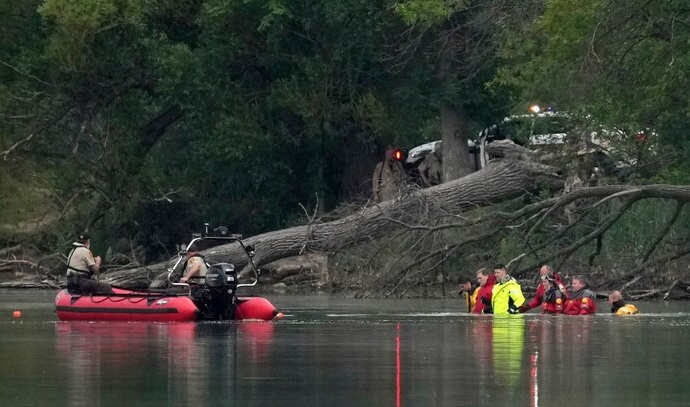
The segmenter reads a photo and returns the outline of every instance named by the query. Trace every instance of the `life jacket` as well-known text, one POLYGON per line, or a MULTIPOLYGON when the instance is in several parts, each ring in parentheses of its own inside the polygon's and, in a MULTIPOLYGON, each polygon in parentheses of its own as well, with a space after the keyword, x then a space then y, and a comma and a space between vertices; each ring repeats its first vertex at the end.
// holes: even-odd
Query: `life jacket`
POLYGON ((632 304, 625 304, 624 300, 614 301, 612 308, 612 312, 616 315, 630 315, 637 314, 638 310, 636 306, 632 304))
POLYGON ((559 289, 554 287, 545 292, 543 297, 542 308, 542 313, 563 313, 566 304, 567 296, 559 289))
POLYGON ((481 287, 472 284, 470 292, 466 292, 464 293, 468 309, 468 312, 471 313, 474 309, 475 308, 479 292, 481 287))
POLYGON ((80 243, 73 243, 74 246, 70 252, 68 256, 67 265, 67 275, 74 275, 86 277, 90 277, 94 274, 90 269, 84 270, 75 268, 70 266, 71 260, 76 250, 83 248, 88 251, 90 250, 87 247, 80 243))
POLYGON ((636 314, 639 312, 635 305, 631 304, 627 304, 616 311, 615 315, 631 315, 636 314))

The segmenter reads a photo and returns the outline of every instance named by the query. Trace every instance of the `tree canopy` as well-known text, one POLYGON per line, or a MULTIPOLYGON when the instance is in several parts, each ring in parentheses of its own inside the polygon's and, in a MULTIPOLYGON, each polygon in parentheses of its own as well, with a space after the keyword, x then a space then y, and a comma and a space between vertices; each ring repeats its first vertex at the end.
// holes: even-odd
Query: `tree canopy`
MULTIPOLYGON (((205 221, 211 220, 248 235, 300 224, 313 213, 322 215, 346 204, 368 201, 371 173, 388 145, 407 146, 443 139, 445 181, 466 175, 467 143, 481 129, 536 102, 574 115, 589 129, 609 129, 611 150, 627 152, 635 166, 633 173, 606 183, 687 183, 690 163, 688 68, 690 64, 690 11, 683 1, 547 0, 347 0, 343 1, 253 0, 6 0, 0 7, 0 234, 7 243, 31 237, 47 249, 62 249, 77 229, 91 229, 96 245, 120 251, 139 246, 137 261, 150 262, 164 257, 205 221)), ((518 236, 507 235, 497 242, 504 256, 513 252, 518 236)))

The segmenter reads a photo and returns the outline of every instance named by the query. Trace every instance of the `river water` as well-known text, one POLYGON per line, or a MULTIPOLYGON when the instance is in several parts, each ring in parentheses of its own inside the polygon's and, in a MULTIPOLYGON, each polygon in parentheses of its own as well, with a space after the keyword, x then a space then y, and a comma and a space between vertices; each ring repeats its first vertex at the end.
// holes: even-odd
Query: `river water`
POLYGON ((607 314, 608 304, 599 303, 600 314, 590 317, 529 314, 508 317, 472 316, 462 312, 462 300, 353 300, 322 296, 267 296, 286 316, 276 322, 170 323, 96 323, 58 322, 53 312, 54 292, 0 290, 0 406, 13 406, 457 406, 690 406, 690 356, 687 345, 690 334, 690 302, 638 302, 642 315, 618 317, 607 314), (21 311, 21 318, 12 317, 15 310, 21 311))

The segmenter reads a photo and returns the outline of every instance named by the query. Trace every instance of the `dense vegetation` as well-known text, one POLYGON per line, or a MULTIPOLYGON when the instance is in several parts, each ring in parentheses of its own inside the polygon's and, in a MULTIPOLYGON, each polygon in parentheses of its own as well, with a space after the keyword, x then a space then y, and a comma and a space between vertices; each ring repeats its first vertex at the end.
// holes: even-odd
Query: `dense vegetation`
MULTIPOLYGON (((614 182, 684 184, 689 178, 690 147, 689 122, 690 12, 684 1, 546 0, 345 0, 341 1, 255 0, 7 0, 0 4, 0 227, 4 243, 30 239, 46 251, 62 250, 77 228, 92 230, 98 250, 141 247, 140 261, 155 261, 208 219, 249 235, 302 223, 306 214, 328 212, 343 204, 367 199, 372 169, 389 144, 411 146, 443 137, 445 148, 465 158, 466 140, 480 129, 537 102, 589 118, 630 135, 610 141, 635 157, 635 171, 614 182)), ((644 255, 642 234, 664 227, 677 210, 651 204, 638 206, 606 237, 608 254, 644 255)), ((521 236, 502 236, 485 258, 512 256, 521 236)), ((466 165, 446 162, 448 179, 460 177, 466 165)), ((681 204, 678 226, 687 223, 681 204)), ((672 238, 686 243, 686 234, 672 238)))

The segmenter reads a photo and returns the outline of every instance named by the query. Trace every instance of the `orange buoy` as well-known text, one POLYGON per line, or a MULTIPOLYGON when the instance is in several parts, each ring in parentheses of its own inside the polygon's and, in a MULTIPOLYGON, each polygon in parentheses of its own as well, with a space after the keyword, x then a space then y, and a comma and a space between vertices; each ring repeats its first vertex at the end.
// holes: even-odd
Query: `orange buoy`
POLYGON ((20 318, 21 316, 21 312, 19 310, 15 310, 12 315, 15 318, 20 318))

